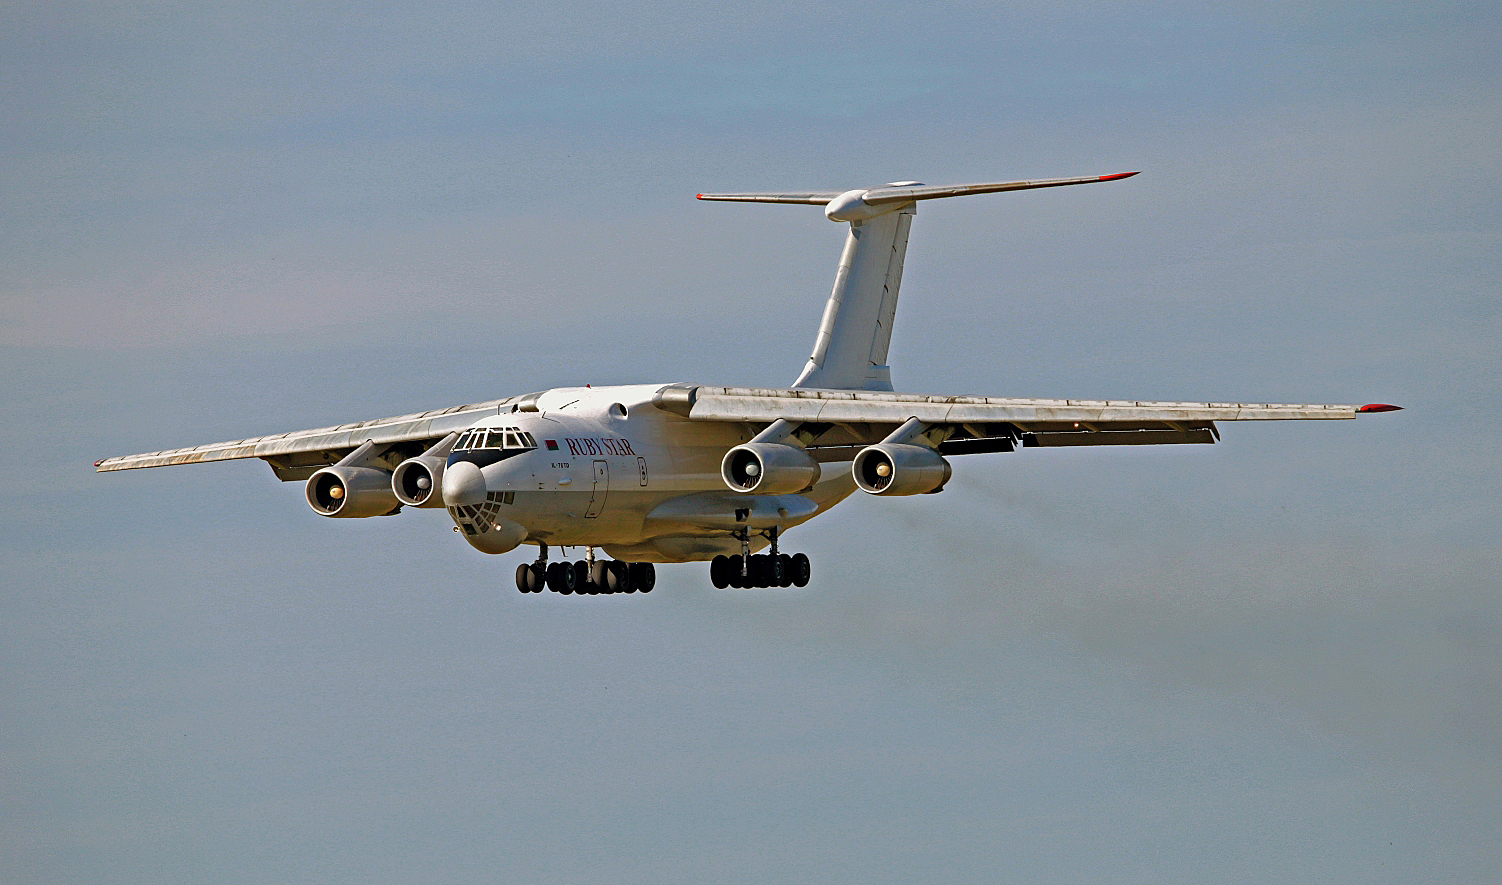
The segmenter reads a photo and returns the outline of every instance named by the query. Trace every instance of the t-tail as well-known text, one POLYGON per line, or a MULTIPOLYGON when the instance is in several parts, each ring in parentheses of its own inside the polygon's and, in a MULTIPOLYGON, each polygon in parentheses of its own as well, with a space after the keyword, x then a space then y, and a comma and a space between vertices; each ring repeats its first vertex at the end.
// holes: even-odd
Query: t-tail
POLYGON ((829 220, 851 224, 833 286, 808 363, 794 383, 794 388, 893 390, 887 359, 909 233, 918 200, 1092 183, 1128 178, 1137 172, 1092 177, 969 184, 933 187, 917 182, 895 182, 875 188, 839 192, 698 194, 700 200, 783 203, 822 205, 829 220))

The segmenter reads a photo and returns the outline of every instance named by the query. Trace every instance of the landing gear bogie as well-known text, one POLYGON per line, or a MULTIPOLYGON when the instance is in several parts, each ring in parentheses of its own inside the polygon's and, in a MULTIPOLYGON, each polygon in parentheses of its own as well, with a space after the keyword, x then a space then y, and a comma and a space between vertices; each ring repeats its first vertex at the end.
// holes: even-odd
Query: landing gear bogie
POLYGON ((626 593, 649 593, 655 588, 656 580, 655 564, 649 563, 631 563, 617 560, 573 561, 519 565, 516 578, 518 589, 525 593, 536 593, 545 588, 561 595, 592 595, 626 593))
POLYGON ((744 558, 740 555, 716 556, 710 563, 710 580, 716 589, 772 588, 805 587, 811 578, 811 562, 805 553, 791 554, 756 554, 744 558))

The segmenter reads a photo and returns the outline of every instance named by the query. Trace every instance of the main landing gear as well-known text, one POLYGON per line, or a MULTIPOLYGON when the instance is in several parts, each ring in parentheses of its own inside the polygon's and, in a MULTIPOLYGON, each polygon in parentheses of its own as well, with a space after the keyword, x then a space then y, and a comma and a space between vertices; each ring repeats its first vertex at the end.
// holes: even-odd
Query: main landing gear
POLYGON ((811 563, 806 553, 791 554, 761 554, 751 555, 746 563, 741 555, 715 557, 710 564, 711 581, 717 589, 734 588, 805 587, 811 578, 811 563))
POLYGON ((811 562, 805 553, 790 555, 778 553, 778 529, 774 527, 763 534, 771 543, 769 554, 750 554, 749 529, 738 530, 737 537, 741 542, 742 554, 730 556, 718 555, 711 560, 710 575, 713 586, 718 589, 731 588, 805 587, 811 578, 811 562))
POLYGON ((592 595, 623 593, 652 592, 656 583, 655 566, 651 563, 628 563, 617 560, 595 560, 592 548, 586 560, 547 563, 547 547, 543 544, 538 561, 531 563, 523 563, 518 566, 516 576, 517 589, 523 593, 539 593, 545 588, 563 595, 592 595))

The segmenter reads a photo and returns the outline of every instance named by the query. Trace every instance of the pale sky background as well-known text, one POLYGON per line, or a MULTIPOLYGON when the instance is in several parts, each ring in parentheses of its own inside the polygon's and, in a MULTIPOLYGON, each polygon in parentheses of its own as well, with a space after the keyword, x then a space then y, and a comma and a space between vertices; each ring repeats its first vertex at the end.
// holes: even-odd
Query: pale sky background
POLYGON ((0 10, 0 359, 7 499, 0 534, 0 881, 20 883, 1502 882, 1502 403, 1502 15, 1495 3, 1255 4, 1240 13, 1201 3, 972 4, 628 3, 517 6, 443 1, 418 7, 300 3, 10 3, 0 10), (258 461, 95 476, 95 458, 382 416, 569 384, 668 381, 787 385, 808 354, 844 233, 813 208, 699 204, 693 193, 1082 175, 1138 170, 1126 183, 925 203, 914 228, 891 360, 899 390, 990 395, 1398 403, 1408 410, 1349 422, 1226 426, 1216 447, 1027 452, 964 458, 942 496, 851 501, 785 540, 814 557, 816 579, 805 591, 715 592, 702 565, 665 566, 650 597, 520 596, 510 575, 525 554, 479 555, 430 512, 361 521, 321 519, 258 461))

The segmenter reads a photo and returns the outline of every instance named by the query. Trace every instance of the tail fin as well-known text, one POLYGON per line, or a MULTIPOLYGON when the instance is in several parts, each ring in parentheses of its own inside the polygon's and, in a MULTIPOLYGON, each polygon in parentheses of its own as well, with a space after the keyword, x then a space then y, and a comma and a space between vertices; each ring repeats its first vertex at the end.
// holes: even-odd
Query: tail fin
POLYGON ((887 358, 910 228, 918 200, 1119 180, 1138 173, 1127 173, 1079 178, 1002 182, 932 187, 916 182, 896 182, 878 188, 840 192, 721 194, 698 194, 700 200, 786 203, 824 205, 826 217, 835 222, 849 222, 850 226, 834 284, 809 361, 793 386, 797 388, 892 390, 887 358))

